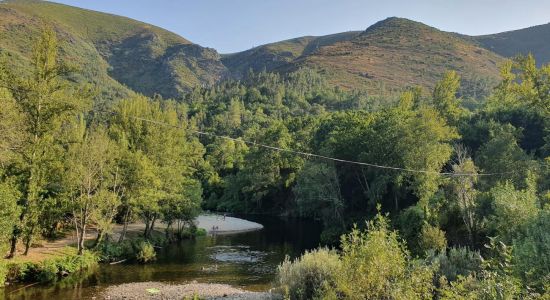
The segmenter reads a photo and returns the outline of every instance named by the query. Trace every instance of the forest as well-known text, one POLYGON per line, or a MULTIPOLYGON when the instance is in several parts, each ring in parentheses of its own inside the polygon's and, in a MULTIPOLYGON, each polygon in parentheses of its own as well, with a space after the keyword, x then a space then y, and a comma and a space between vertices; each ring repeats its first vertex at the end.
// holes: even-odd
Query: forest
MULTIPOLYGON (((322 247, 294 260, 287 260, 279 267, 278 286, 291 299, 511 299, 548 298, 550 287, 550 66, 537 67, 533 56, 520 56, 501 65, 501 81, 484 93, 466 91, 457 72, 447 71, 431 91, 414 85, 402 91, 373 94, 359 90, 347 90, 329 85, 318 70, 302 69, 286 75, 264 72, 249 72, 240 80, 228 80, 212 86, 196 87, 177 100, 137 95, 110 102, 102 101, 95 85, 78 84, 73 78, 79 68, 59 59, 56 32, 46 28, 33 48, 32 71, 26 75, 8 67, 5 55, 0 66, 0 249, 10 258, 16 257, 16 248, 22 246, 24 256, 36 240, 55 237, 67 230, 76 230, 78 255, 101 250, 101 244, 118 243, 109 238, 114 223, 123 224, 139 220, 145 223, 144 239, 149 239, 157 223, 164 222, 175 234, 190 224, 202 210, 243 213, 258 213, 317 219, 323 223, 322 247), (85 244, 84 232, 92 226, 100 232, 94 246, 85 244)), ((0 276, 5 278, 9 268, 2 262, 0 276)))

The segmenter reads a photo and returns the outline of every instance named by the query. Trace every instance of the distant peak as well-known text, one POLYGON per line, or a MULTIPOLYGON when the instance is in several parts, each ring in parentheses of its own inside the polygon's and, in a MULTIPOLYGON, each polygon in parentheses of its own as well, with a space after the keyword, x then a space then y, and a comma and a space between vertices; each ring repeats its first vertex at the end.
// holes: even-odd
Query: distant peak
POLYGON ((396 28, 402 28, 407 27, 405 28, 420 27, 430 27, 422 23, 405 18, 397 17, 389 17, 385 19, 380 21, 379 21, 372 25, 368 27, 365 31, 365 33, 371 32, 381 28, 387 28, 391 27, 396 28))

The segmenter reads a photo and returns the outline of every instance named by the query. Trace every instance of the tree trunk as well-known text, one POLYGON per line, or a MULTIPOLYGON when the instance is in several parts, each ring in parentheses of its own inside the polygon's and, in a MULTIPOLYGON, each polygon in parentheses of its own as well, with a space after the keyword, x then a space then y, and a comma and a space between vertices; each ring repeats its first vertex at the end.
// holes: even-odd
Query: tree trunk
POLYGON ((29 232, 25 237, 25 249, 23 255, 28 255, 28 252, 30 248, 35 227, 36 226, 32 225, 30 230, 29 232))
POLYGON ((98 229, 98 231, 96 239, 94 244, 94 248, 97 248, 103 239, 104 235, 104 232, 103 231, 98 229))
POLYGON ((150 222, 149 218, 145 218, 145 222, 144 237, 146 239, 148 238, 149 230, 150 222))
POLYGON ((154 226, 157 219, 156 217, 157 216, 153 217, 150 228, 149 227, 149 231, 148 235, 149 234, 148 238, 150 238, 154 229, 154 226))
POLYGON ((129 213, 129 209, 127 209, 125 214, 124 217, 123 229, 119 238, 119 243, 123 242, 125 238, 127 231, 128 223, 129 213))
POLYGON ((78 244, 78 255, 83 255, 85 236, 86 236, 85 231, 86 231, 86 227, 85 223, 81 225, 81 229, 77 238, 78 244))
POLYGON ((15 228, 13 232, 12 236, 10 240, 10 251, 7 257, 8 258, 14 258, 16 254, 16 248, 18 236, 18 230, 15 228))

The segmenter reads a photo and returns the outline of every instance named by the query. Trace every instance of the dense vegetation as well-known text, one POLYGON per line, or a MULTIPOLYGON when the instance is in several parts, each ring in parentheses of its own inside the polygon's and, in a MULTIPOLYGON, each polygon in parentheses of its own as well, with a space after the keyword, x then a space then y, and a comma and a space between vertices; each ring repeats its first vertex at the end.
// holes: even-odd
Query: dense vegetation
MULTIPOLYGON (((550 65, 538 69, 531 55, 503 64, 500 83, 489 96, 474 98, 458 98, 461 77, 451 70, 429 91, 414 86, 399 94, 374 96, 362 91, 344 91, 326 82, 323 76, 307 68, 285 75, 249 72, 239 81, 226 81, 210 88, 197 87, 177 101, 133 95, 100 108, 92 104, 96 95, 94 87, 67 82, 74 70, 58 59, 55 31, 45 29, 31 56, 31 72, 16 74, 5 56, 0 72, 0 247, 12 258, 19 243, 26 253, 37 238, 55 236, 68 228, 78 231, 77 254, 86 255, 83 232, 92 225, 100 231, 96 247, 106 243, 115 221, 124 224, 140 218, 146 225, 143 237, 148 240, 160 219, 170 225, 169 234, 178 235, 202 208, 238 212, 257 212, 318 218, 324 222, 323 242, 339 246, 339 250, 319 250, 281 266, 280 282, 291 297, 408 299, 423 298, 460 299, 526 298, 544 294, 550 280, 550 187, 549 176, 550 152, 550 65), (261 145, 366 163, 362 165, 269 149, 261 145), (319 259, 326 259, 328 264, 318 264, 319 259)), ((142 260, 152 259, 151 245, 143 241, 139 255, 142 260)))

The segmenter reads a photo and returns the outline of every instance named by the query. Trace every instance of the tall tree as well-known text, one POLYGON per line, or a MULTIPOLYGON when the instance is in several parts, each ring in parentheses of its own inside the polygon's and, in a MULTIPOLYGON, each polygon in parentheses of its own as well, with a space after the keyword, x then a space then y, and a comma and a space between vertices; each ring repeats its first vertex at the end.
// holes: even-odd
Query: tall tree
POLYGON ((24 139, 20 152, 24 162, 23 169, 24 175, 22 179, 24 188, 22 206, 22 212, 20 216, 22 227, 16 226, 13 231, 10 254, 10 258, 14 256, 18 239, 22 233, 25 244, 25 254, 27 253, 33 238, 38 232, 37 227, 41 203, 44 198, 49 179, 50 167, 61 155, 55 152, 60 150, 58 141, 62 125, 79 111, 87 98, 87 94, 70 87, 63 78, 71 69, 57 61, 57 40, 55 32, 52 28, 48 27, 43 30, 41 37, 34 46, 31 62, 33 69, 31 76, 19 77, 9 73, 3 77, 3 84, 9 91, 15 100, 26 125, 22 133, 24 139))
MULTIPOLYGON (((115 183, 116 172, 115 164, 116 154, 114 144, 108 137, 103 129, 99 128, 91 132, 85 132, 80 142, 70 146, 68 157, 66 161, 68 178, 67 183, 71 188, 70 198, 73 222, 77 233, 77 242, 78 254, 82 254, 84 249, 84 243, 86 236, 86 231, 94 217, 97 222, 103 220, 98 218, 100 214, 110 211, 109 207, 117 207, 117 196, 110 187, 115 183)), ((106 221, 111 223, 112 219, 106 221)), ((108 217, 104 215, 102 218, 108 217)))

